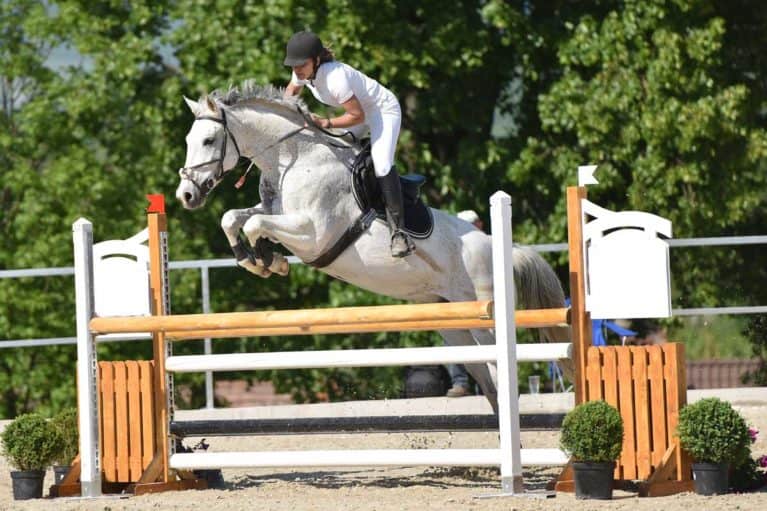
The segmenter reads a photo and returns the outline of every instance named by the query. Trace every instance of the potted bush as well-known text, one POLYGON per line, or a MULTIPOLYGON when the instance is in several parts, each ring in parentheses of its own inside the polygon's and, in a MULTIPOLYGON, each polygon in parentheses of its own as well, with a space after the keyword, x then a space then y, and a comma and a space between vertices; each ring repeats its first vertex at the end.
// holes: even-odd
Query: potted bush
POLYGON ((72 407, 63 410, 51 419, 51 426, 58 431, 61 442, 54 460, 54 483, 58 485, 69 471, 73 460, 78 453, 79 449, 78 418, 76 408, 72 407))
POLYGON ((749 454, 750 439, 747 425, 742 417, 729 403, 716 398, 706 398, 684 407, 680 412, 677 432, 682 448, 690 454, 695 462, 692 466, 695 492, 702 495, 709 495, 726 493, 729 487, 729 474, 730 466, 742 462, 749 454))
POLYGON ((615 461, 621 454, 623 438, 623 422, 618 410, 603 401, 590 401, 578 405, 565 416, 562 426, 560 441, 561 448, 572 457, 576 498, 585 499, 612 499, 613 475, 615 467, 615 461))
POLYGON ((11 472, 14 499, 21 500, 42 497, 43 482, 45 470, 54 458, 60 446, 61 440, 58 433, 43 416, 34 413, 19 416, 7 426, 0 437, 2 445, 2 452, 11 466, 18 470, 11 472))

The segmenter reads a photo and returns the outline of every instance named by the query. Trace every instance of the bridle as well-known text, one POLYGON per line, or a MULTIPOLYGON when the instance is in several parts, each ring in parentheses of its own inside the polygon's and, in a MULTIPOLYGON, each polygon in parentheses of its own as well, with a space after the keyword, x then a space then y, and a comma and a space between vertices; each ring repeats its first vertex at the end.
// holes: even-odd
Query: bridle
MULTIPOLYGON (((251 162, 241 180, 248 174, 254 163, 253 159, 256 155, 248 157, 241 154, 237 141, 228 126, 225 108, 220 108, 221 118, 210 116, 195 117, 195 122, 199 120, 208 120, 222 124, 225 134, 220 153, 218 157, 192 166, 179 168, 179 174, 182 179, 190 181, 200 193, 203 198, 230 172, 236 168, 240 160, 244 158, 251 162), (191 172, 197 169, 213 164, 217 164, 215 175, 201 184, 192 177, 191 172), (224 160, 226 156, 227 144, 230 137, 237 153, 237 161, 233 167, 227 170, 224 169, 224 160)), ((315 124, 307 113, 298 106, 298 111, 305 120, 305 124, 285 134, 259 152, 260 154, 296 135, 305 129, 311 127, 331 137, 338 138, 350 135, 356 144, 356 138, 349 130, 342 134, 335 134, 315 124)))
POLYGON ((220 153, 218 157, 189 167, 183 167, 179 169, 179 174, 183 180, 185 179, 189 181, 196 187, 203 197, 207 195, 221 180, 227 173, 236 168, 237 164, 228 170, 224 170, 224 161, 226 154, 228 140, 230 137, 237 153, 237 163, 242 157, 240 150, 236 140, 229 128, 227 122, 225 109, 221 108, 221 118, 210 116, 201 116, 195 118, 195 122, 199 120, 209 120, 221 124, 223 127, 225 134, 220 153), (192 178, 190 172, 195 170, 216 163, 218 163, 214 177, 201 184, 192 178))

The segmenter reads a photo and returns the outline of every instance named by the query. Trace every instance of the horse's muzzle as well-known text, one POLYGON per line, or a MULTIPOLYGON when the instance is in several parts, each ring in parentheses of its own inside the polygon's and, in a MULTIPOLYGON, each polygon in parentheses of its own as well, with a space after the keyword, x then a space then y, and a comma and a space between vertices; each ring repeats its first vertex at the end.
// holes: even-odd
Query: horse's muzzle
POLYGON ((202 194, 200 188, 192 181, 188 179, 183 179, 179 184, 176 193, 176 197, 182 204, 185 209, 193 210, 200 207, 204 204, 206 196, 202 194))

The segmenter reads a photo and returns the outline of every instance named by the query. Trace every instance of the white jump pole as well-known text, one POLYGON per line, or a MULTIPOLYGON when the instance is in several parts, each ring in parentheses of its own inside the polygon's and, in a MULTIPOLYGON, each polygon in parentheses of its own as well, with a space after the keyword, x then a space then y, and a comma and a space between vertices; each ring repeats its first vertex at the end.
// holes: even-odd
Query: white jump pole
POLYGON ((102 494, 101 483, 101 473, 99 449, 99 422, 98 407, 96 337, 90 332, 89 323, 94 314, 93 257, 93 238, 92 223, 82 218, 73 223, 73 230, 77 339, 77 357, 79 424, 81 496, 86 497, 97 497, 102 494))
POLYGON ((504 192, 499 191, 491 196, 491 223, 493 262, 493 281, 495 312, 495 330, 497 354, 497 391, 500 443, 500 461, 502 492, 511 495, 524 493, 520 446, 521 442, 518 397, 515 310, 515 296, 512 245, 512 218, 511 197, 504 192))
MULTIPOLYGON (((166 370, 172 372, 271 370, 317 368, 374 367, 437 364, 455 364, 496 362, 498 355, 496 346, 492 345, 473 346, 462 346, 342 350, 305 351, 173 356, 166 360, 166 370)), ((540 361, 555 361, 571 357, 571 343, 554 343, 552 344, 526 344, 519 346, 517 361, 527 362, 540 361)))
MULTIPOLYGON (((342 450, 288 451, 220 452, 179 453, 171 455, 170 464, 172 468, 182 470, 230 468, 280 468, 393 466, 498 466, 501 459, 501 449, 381 449, 379 450, 342 450)), ((521 449, 522 460, 525 465, 548 466, 563 466, 568 462, 568 458, 560 449, 521 449)))

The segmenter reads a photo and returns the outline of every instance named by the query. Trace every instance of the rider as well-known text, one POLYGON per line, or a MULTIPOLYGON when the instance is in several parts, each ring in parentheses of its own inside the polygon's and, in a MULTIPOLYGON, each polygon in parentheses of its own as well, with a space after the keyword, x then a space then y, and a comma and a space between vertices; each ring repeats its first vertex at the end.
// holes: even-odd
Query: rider
POLYGON ((405 257, 415 250, 415 244, 403 230, 404 212, 399 175, 393 165, 394 157, 401 124, 401 112, 399 102, 392 92, 378 82, 347 64, 336 61, 332 52, 324 47, 318 36, 308 31, 301 31, 293 35, 288 42, 284 64, 291 67, 293 71, 291 80, 284 91, 286 97, 299 95, 305 84, 318 101, 333 107, 342 107, 345 111, 342 115, 331 118, 320 118, 312 114, 313 121, 323 128, 348 128, 365 124, 369 127, 371 134, 371 153, 376 176, 382 190, 391 236, 391 252, 393 257, 405 257))

